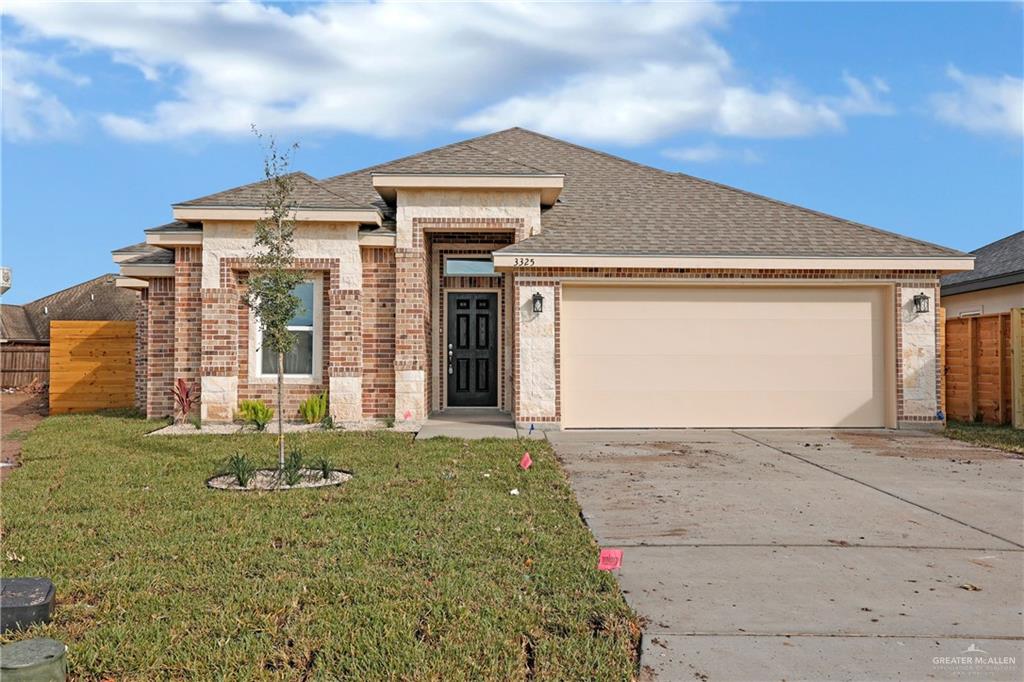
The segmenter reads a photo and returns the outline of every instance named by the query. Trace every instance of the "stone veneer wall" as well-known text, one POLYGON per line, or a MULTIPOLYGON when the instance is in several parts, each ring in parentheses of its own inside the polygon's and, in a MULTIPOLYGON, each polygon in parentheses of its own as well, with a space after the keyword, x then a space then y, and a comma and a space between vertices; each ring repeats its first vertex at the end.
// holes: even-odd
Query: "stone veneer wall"
POLYGON ((362 346, 363 368, 362 374, 363 418, 386 418, 395 416, 395 255, 392 248, 362 248, 363 283, 362 300, 362 346))
POLYGON ((514 271, 516 298, 519 308, 515 332, 516 343, 513 361, 516 390, 514 413, 519 424, 555 425, 561 420, 559 352, 558 347, 562 283, 611 279, 627 281, 652 280, 735 282, 740 279, 753 282, 839 281, 892 286, 896 341, 896 421, 901 426, 935 426, 943 423, 937 416, 942 369, 938 361, 938 321, 934 311, 938 304, 938 273, 933 271, 757 270, 583 268, 533 268, 514 271), (923 291, 932 299, 931 313, 919 314, 913 312, 912 295, 923 291), (545 296, 545 313, 537 317, 528 305, 536 290, 545 296), (553 319, 547 317, 549 308, 553 319))

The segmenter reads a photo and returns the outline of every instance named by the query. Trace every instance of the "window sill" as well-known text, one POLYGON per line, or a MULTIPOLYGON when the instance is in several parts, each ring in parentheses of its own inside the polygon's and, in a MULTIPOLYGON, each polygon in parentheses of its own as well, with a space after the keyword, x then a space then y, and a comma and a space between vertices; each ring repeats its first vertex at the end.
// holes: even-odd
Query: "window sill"
MULTIPOLYGON (((285 375, 283 383, 286 385, 317 385, 321 383, 321 378, 313 375, 285 375)), ((277 375, 266 375, 258 374, 250 377, 250 383, 267 384, 277 384, 277 375)))

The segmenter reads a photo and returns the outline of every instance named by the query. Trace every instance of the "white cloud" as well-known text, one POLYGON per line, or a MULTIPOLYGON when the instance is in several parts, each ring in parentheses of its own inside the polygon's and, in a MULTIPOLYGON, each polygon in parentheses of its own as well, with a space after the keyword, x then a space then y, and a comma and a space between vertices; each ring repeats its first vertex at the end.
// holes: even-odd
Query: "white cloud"
POLYGON ((888 115, 894 113, 891 105, 880 100, 880 95, 888 94, 890 89, 887 83, 875 75, 868 84, 844 71, 843 80, 848 89, 848 94, 835 102, 836 108, 847 115, 888 115))
POLYGON ((88 79, 70 72, 51 57, 47 58, 12 47, 5 47, 0 54, 2 62, 3 135, 8 139, 22 141, 59 138, 70 135, 76 127, 76 119, 59 98, 37 82, 40 77, 64 81, 80 86, 88 84, 88 79))
POLYGON ((714 37, 735 10, 714 4, 343 4, 275 6, 250 3, 8 3, 7 10, 29 38, 65 40, 79 49, 106 52, 112 60, 137 68, 145 79, 173 87, 173 93, 144 112, 111 110, 99 119, 112 134, 133 139, 167 139, 199 134, 242 135, 253 121, 268 130, 342 131, 383 136, 409 135, 445 126, 483 132, 516 124, 581 139, 637 144, 689 130, 750 137, 788 137, 843 129, 845 116, 877 113, 870 105, 881 88, 866 89, 838 97, 811 96, 781 85, 758 86, 738 77, 726 49, 714 37))
POLYGON ((698 146, 679 148, 671 148, 663 150, 662 154, 668 158, 689 163, 707 163, 711 162, 737 160, 748 164, 759 163, 763 160, 760 155, 750 148, 732 149, 723 147, 715 143, 709 142, 698 146))
POLYGON ((933 95, 931 99, 935 115, 943 121, 976 133, 1024 136, 1024 80, 1009 75, 995 76, 971 75, 962 72, 951 64, 947 69, 947 75, 956 84, 957 89, 933 95))

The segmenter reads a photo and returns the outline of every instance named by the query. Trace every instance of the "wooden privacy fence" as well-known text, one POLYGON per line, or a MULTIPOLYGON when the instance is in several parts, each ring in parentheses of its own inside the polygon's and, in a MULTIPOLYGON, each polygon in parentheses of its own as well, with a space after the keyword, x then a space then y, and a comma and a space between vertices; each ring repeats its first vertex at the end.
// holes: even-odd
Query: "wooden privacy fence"
POLYGON ((49 405, 51 414, 94 411, 102 409, 133 407, 134 402, 135 356, 135 323, 130 321, 50 321, 50 384, 49 405))
POLYGON ((946 414, 950 419, 998 424, 1012 423, 1018 428, 1024 428, 1024 309, 1018 308, 1006 313, 951 319, 945 321, 945 343, 944 354, 946 414))
POLYGON ((2 345, 0 349, 0 384, 3 388, 24 386, 29 384, 34 380, 44 384, 48 382, 49 366, 49 348, 45 346, 21 345, 2 345))

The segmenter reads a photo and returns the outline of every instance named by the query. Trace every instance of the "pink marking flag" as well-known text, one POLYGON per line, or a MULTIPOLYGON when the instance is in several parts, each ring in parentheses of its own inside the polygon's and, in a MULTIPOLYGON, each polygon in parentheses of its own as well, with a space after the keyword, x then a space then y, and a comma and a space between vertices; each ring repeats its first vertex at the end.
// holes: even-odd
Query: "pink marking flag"
POLYGON ((412 415, 411 411, 408 410, 404 412, 403 416, 404 420, 408 420, 410 419, 412 415))
POLYGON ((524 454, 519 463, 520 468, 525 470, 529 469, 532 464, 532 460, 528 451, 524 453, 524 454))
POLYGON ((620 549, 602 548, 599 555, 598 570, 610 571, 618 569, 621 567, 623 552, 624 551, 620 549))

